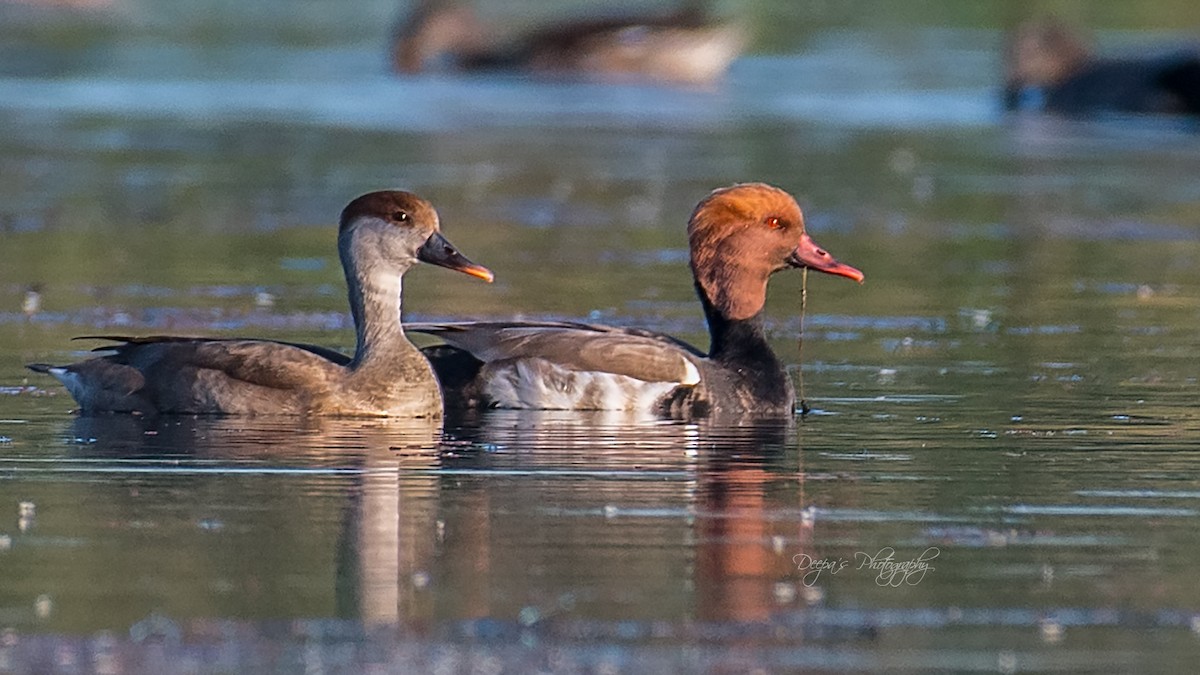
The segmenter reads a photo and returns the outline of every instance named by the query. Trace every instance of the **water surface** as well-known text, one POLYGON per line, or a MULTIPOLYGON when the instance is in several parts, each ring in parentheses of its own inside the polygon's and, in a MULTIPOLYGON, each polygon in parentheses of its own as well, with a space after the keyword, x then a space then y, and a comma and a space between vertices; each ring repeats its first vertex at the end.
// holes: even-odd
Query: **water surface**
MULTIPOLYGON (((1012 19, 1006 3, 927 3, 899 14, 890 4, 754 10, 762 44, 711 91, 436 74, 401 80, 383 73, 382 45, 392 5, 375 1, 354 17, 330 3, 128 3, 97 12, 67 13, 1 6, 0 135, 0 639, 0 671, 358 671, 367 668, 496 672, 997 671, 1176 671, 1196 648, 1200 599, 1193 577, 1200 509, 1197 463, 1200 294, 1200 139, 1191 123, 1163 120, 1067 120, 1003 117, 995 101, 999 30, 1012 19), (746 179, 773 182, 800 196, 814 239, 868 274, 865 286, 812 274, 802 326, 798 273, 774 278, 767 309, 769 335, 815 410, 797 420, 681 422, 598 414, 492 412, 448 418, 443 428, 404 423, 309 420, 77 417, 62 387, 22 369, 24 362, 80 359, 93 345, 72 335, 125 332, 263 336, 353 347, 332 225, 347 199, 380 186, 409 188, 435 201, 449 239, 498 275, 492 286, 436 269, 417 269, 405 283, 409 319, 546 317, 643 326, 706 343, 686 264, 685 216, 708 189, 746 179), (880 575, 889 549, 894 560, 928 564, 880 575), (21 310, 31 288, 41 306, 21 310)), ((1184 37, 1168 28, 1200 25, 1190 6, 1169 2, 1088 4, 1106 44, 1184 37)))

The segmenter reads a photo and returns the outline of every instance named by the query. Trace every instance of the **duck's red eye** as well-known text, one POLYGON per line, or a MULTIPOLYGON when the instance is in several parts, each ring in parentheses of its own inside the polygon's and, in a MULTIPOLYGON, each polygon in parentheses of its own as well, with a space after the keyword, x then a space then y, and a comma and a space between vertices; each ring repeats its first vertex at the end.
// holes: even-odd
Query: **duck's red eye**
POLYGON ((766 225, 772 229, 780 229, 784 227, 784 223, 780 218, 776 217, 768 217, 766 220, 766 225))

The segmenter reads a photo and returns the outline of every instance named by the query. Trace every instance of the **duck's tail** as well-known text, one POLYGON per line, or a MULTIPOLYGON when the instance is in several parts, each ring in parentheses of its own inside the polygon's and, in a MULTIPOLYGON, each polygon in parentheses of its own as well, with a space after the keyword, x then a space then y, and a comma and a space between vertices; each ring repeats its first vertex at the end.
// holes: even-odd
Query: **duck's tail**
POLYGON ((56 367, 50 364, 40 363, 35 363, 31 364, 27 364, 25 367, 32 371, 45 374, 53 374, 52 371, 56 367))

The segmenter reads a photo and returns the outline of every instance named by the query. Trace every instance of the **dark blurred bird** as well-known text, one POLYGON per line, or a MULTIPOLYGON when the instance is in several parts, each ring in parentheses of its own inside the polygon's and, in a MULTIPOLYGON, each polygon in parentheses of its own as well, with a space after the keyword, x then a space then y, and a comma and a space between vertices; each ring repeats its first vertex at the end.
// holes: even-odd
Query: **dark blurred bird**
POLYGON ((1051 18, 1025 22, 1009 35, 1006 43, 1004 101, 1007 108, 1014 110, 1038 110, 1069 115, 1083 115, 1101 113, 1145 113, 1195 115, 1200 114, 1200 48, 1184 48, 1138 56, 1115 58, 1098 58, 1086 40, 1059 20, 1051 18))
POLYGON ((509 70, 551 75, 572 75, 604 80, 662 82, 701 85, 710 83, 720 78, 745 46, 744 29, 734 22, 716 22, 692 1, 673 12, 659 15, 607 15, 555 23, 504 41, 467 6, 446 0, 418 0, 416 6, 399 22, 393 34, 392 59, 395 71, 412 74, 438 65, 453 70, 509 70))

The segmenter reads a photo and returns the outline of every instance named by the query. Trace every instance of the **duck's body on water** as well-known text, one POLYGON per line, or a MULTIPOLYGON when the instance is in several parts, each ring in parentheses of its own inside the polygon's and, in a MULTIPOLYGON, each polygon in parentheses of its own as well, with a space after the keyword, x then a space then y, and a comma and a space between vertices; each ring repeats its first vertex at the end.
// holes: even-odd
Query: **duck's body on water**
POLYGON ((634 410, 672 416, 691 416, 718 413, 792 414, 796 400, 791 380, 765 338, 762 315, 768 279, 779 270, 804 267, 862 282, 862 272, 837 261, 808 237, 800 207, 787 192, 764 184, 742 184, 714 191, 695 208, 688 226, 692 270, 709 329, 711 342, 708 354, 670 336, 645 330, 559 322, 486 322, 408 325, 410 330, 438 335, 447 344, 426 349, 442 383, 447 406, 552 409, 603 409, 634 410))
POLYGON ((100 348, 116 353, 64 366, 30 364, 32 370, 50 374, 63 383, 85 413, 122 412, 145 414, 258 414, 432 417, 442 413, 442 401, 437 380, 426 358, 405 336, 400 317, 402 276, 420 260, 459 271, 491 281, 492 273, 461 256, 441 235, 438 214, 428 202, 408 192, 379 191, 356 198, 342 212, 337 243, 348 286, 350 306, 356 330, 356 350, 352 357, 318 346, 268 340, 157 336, 140 338, 107 336, 120 344, 100 348))

